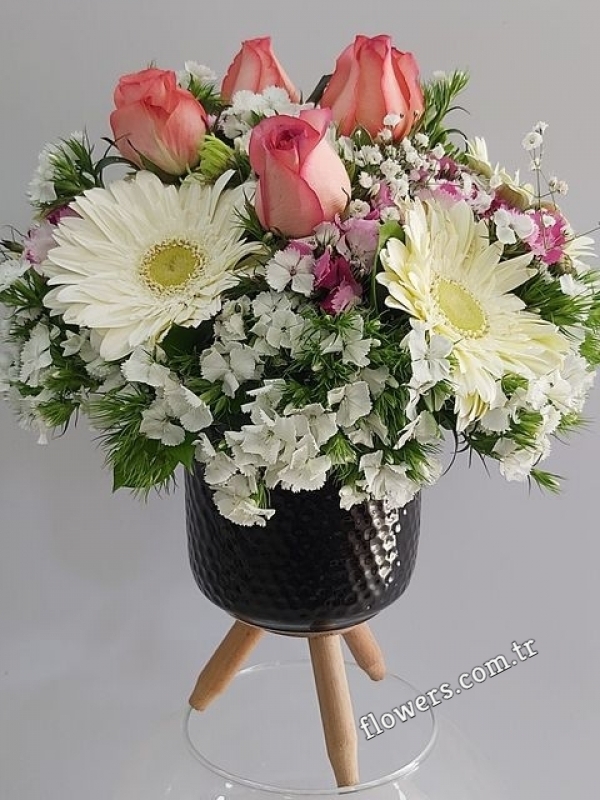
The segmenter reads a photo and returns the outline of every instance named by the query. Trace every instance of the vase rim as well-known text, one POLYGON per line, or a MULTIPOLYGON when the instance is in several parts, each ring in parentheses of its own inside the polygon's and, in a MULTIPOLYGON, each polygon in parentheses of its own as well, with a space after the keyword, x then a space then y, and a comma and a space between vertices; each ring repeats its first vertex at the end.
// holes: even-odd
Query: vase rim
MULTIPOLYGON (((207 769, 232 783, 265 793, 297 797, 334 798, 343 795, 357 794, 389 784, 398 779, 403 778, 417 770, 428 757, 435 746, 438 734, 438 720, 431 707, 425 713, 431 720, 431 733, 426 744, 417 755, 397 769, 377 778, 347 787, 331 787, 306 789, 265 783, 239 775, 211 761, 203 755, 193 742, 190 735, 189 724, 194 709, 189 705, 184 714, 183 723, 183 732, 187 746, 193 757, 200 761, 207 769)), ((264 662, 244 668, 237 673, 237 677, 277 668, 304 665, 311 669, 310 659, 296 659, 298 660, 264 662)), ((415 696, 423 694, 419 689, 397 674, 388 671, 386 677, 400 682, 413 691, 415 696)), ((356 663, 345 661, 346 668, 357 669, 356 663)))

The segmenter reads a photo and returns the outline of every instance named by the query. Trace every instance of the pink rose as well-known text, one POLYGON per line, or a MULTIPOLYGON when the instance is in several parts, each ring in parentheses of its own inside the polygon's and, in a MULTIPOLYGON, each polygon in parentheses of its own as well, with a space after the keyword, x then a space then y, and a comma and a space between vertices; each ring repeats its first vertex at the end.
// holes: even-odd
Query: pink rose
POLYGON ((303 110, 298 117, 279 115, 265 119, 253 129, 249 147, 250 163, 258 178, 255 202, 256 211, 262 225, 268 229, 276 229, 286 236, 295 237, 309 236, 320 223, 333 220, 346 206, 351 190, 349 177, 342 161, 325 136, 331 121, 331 111, 322 109, 303 110))
POLYGON ((111 114, 110 121, 117 147, 122 155, 140 167, 144 166, 142 156, 161 170, 170 175, 181 175, 189 168, 193 168, 199 162, 199 149, 205 135, 207 124, 207 116, 202 106, 190 92, 178 86, 174 72, 151 68, 121 77, 114 94, 116 110, 111 114))
POLYGON ((270 37, 264 37, 243 41, 241 49, 230 66, 222 83, 221 92, 222 97, 225 102, 230 102, 236 92, 242 90, 248 90, 254 93, 260 93, 271 86, 285 89, 293 102, 299 102, 300 96, 273 52, 270 37))
POLYGON ((384 128, 384 119, 389 115, 397 115, 400 119, 392 128, 393 138, 397 140, 407 135, 424 109, 424 99, 419 80, 418 66, 412 54, 402 52, 393 47, 389 36, 381 35, 371 38, 358 35, 353 44, 347 47, 337 60, 335 71, 322 97, 321 105, 332 109, 333 117, 342 135, 351 135, 357 127, 363 127, 374 137, 384 128))

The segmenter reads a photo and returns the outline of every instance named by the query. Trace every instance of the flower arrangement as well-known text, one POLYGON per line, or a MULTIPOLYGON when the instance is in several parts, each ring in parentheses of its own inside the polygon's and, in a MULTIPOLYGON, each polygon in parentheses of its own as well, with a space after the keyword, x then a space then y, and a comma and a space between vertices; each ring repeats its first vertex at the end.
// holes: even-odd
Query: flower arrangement
POLYGON ((212 71, 189 61, 181 74, 152 67, 118 80, 110 122, 113 137, 101 153, 79 132, 44 148, 28 194, 37 216, 28 233, 4 240, 0 279, 0 387, 25 425, 37 428, 42 439, 65 428, 81 408, 101 437, 117 486, 144 491, 170 484, 177 466, 200 462, 220 513, 238 525, 264 525, 271 516, 269 490, 311 491, 335 481, 343 509, 371 498, 403 505, 442 474, 437 454, 448 431, 458 447, 495 461, 507 480, 529 480, 555 490, 558 478, 538 466, 549 455, 551 438, 577 426, 600 359, 600 275, 590 267, 593 239, 575 234, 556 201, 568 186, 543 172, 546 125, 539 122, 522 143, 530 155, 534 186, 490 163, 483 139, 465 140, 445 122, 468 78, 460 70, 422 84, 414 57, 393 47, 389 36, 357 37, 305 102, 264 38, 245 42, 219 86, 212 71))

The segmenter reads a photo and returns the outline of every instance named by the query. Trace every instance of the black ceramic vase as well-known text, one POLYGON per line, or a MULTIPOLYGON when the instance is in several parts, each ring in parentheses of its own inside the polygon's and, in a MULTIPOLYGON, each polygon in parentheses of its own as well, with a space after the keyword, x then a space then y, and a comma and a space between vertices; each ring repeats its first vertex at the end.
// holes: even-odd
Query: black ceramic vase
POLYGON ((340 509, 338 490, 328 483, 319 491, 294 493, 279 489, 270 492, 271 507, 277 511, 264 527, 235 525, 220 515, 199 469, 186 475, 186 513, 191 568, 198 586, 209 600, 238 619, 278 633, 297 634, 344 629, 366 621, 398 599, 407 587, 414 569, 420 527, 420 495, 404 508, 391 508, 387 502, 367 501, 348 510, 340 509))

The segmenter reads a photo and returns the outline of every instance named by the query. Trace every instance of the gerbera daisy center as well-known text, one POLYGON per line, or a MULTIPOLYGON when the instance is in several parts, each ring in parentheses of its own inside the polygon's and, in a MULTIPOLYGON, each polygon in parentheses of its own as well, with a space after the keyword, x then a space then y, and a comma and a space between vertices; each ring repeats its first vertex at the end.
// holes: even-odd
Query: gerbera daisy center
POLYGON ((160 292, 181 287, 186 284, 192 279, 199 276, 203 273, 206 262, 206 253, 198 244, 182 239, 170 239, 155 245, 144 254, 141 263, 140 272, 146 283, 153 289, 160 292))
POLYGON ((488 329, 488 322, 487 317, 479 301, 470 291, 457 281, 446 278, 438 278, 435 285, 434 294, 438 307, 452 328, 459 334, 472 338, 478 338, 484 335, 488 329))

